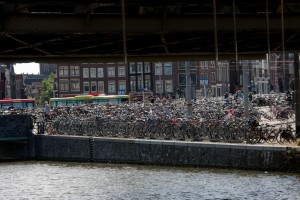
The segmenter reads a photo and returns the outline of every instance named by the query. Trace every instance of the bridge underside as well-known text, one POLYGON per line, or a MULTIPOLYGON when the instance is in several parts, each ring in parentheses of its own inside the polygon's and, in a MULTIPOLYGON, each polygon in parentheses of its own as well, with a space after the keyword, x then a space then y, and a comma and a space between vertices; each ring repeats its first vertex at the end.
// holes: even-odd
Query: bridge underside
POLYGON ((241 59, 252 59, 265 58, 265 54, 269 52, 298 52, 300 40, 300 2, 296 0, 285 0, 282 7, 280 0, 216 0, 215 7, 212 0, 171 0, 145 0, 141 1, 135 0, 125 0, 123 5, 121 0, 88 0, 83 2, 78 0, 51 1, 1 0, 0 5, 0 63, 20 62, 87 62, 124 61, 125 54, 128 61, 201 60, 214 60, 217 54, 220 60, 235 59, 236 55, 241 59))

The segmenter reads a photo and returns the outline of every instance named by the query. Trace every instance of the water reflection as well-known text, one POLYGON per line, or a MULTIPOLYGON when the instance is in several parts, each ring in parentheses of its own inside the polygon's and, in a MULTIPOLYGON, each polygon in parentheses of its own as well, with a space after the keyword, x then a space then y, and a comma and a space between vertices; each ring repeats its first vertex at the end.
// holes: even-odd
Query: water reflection
POLYGON ((2 199, 299 199, 300 195, 300 174, 271 172, 216 169, 193 168, 171 167, 132 165, 125 165, 90 163, 42 162, 16 162, 12 163, 0 163, 0 176, 1 180, 0 195, 2 199))

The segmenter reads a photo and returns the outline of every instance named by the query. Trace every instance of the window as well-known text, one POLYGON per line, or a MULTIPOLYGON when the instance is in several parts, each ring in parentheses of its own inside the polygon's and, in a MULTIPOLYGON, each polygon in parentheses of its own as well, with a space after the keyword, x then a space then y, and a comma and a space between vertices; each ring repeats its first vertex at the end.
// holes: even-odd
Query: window
MULTIPOLYGON (((184 73, 178 75, 179 77, 179 85, 182 86, 186 85, 186 74, 182 74, 184 73)), ((197 81, 196 83, 196 77, 197 79, 196 74, 197 73, 193 73, 189 74, 191 75, 191 85, 196 85, 197 81)))
POLYGON ((155 75, 162 75, 162 63, 155 63, 155 75))
POLYGON ((96 92, 97 90, 97 82, 96 81, 92 81, 91 84, 91 90, 92 92, 96 92))
POLYGON ((194 61, 181 61, 183 62, 179 62, 179 69, 181 70, 185 70, 186 68, 187 67, 188 67, 193 70, 197 69, 196 68, 196 62, 194 61))
POLYGON ((143 88, 143 81, 142 76, 138 76, 137 79, 138 77, 138 90, 144 89, 143 88))
POLYGON ((70 75, 73 76, 79 76, 79 66, 70 66, 70 75))
POLYGON ((165 75, 172 75, 172 68, 171 63, 167 63, 166 65, 165 63, 165 69, 164 67, 165 71, 165 75))
POLYGON ((211 72, 211 82, 216 82, 216 76, 215 72, 211 72))
POLYGON ((134 77, 130 77, 130 91, 136 91, 136 78, 134 77))
POLYGON ((97 68, 97 73, 99 78, 100 78, 104 77, 103 68, 97 68))
POLYGON ((142 62, 138 62, 137 65, 137 73, 142 73, 143 71, 143 63, 142 62))
POLYGON ((90 77, 92 78, 96 78, 96 68, 90 68, 90 77))
POLYGON ((78 79, 71 79, 70 84, 71 91, 80 91, 80 80, 78 79))
POLYGON ((125 94, 126 92, 126 82, 124 81, 119 81, 118 84, 118 94, 125 94))
POLYGON ((130 70, 130 74, 135 74, 136 72, 136 68, 135 63, 131 63, 129 64, 130 66, 129 65, 130 70))
POLYGON ((59 76, 68 76, 68 66, 59 66, 59 76))
POLYGON ((151 79, 150 75, 146 75, 145 78, 145 87, 147 90, 151 90, 151 79))
POLYGON ((144 70, 145 73, 150 73, 151 71, 150 62, 145 62, 144 64, 144 68, 145 72, 144 70))
POLYGON ((60 79, 59 83, 60 85, 60 91, 69 91, 69 83, 68 79, 60 79))
POLYGON ((157 93, 162 93, 163 91, 162 86, 162 82, 164 81, 160 80, 156 80, 155 83, 156 94, 157 93))
POLYGON ((108 77, 115 77, 115 67, 108 67, 108 77))
POLYGON ((88 92, 90 92, 90 87, 89 82, 83 82, 83 88, 85 93, 88 92))
POLYGON ((89 68, 83 68, 83 78, 89 78, 89 68))
POLYGON ((121 77, 125 77, 125 67, 123 66, 119 67, 118 68, 118 76, 121 77))
POLYGON ((98 81, 98 92, 100 92, 104 93, 104 81, 98 81))
POLYGON ((168 92, 173 92, 173 87, 172 80, 165 80, 165 91, 168 92))
POLYGON ((115 93, 116 92, 115 85, 115 81, 109 81, 108 84, 108 93, 115 93))

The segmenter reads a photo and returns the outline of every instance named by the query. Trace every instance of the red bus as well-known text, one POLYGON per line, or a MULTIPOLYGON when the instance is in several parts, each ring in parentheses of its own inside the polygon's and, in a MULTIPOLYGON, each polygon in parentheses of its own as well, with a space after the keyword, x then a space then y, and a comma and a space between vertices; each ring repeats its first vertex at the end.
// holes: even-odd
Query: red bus
POLYGON ((0 108, 5 108, 3 109, 8 108, 32 108, 36 106, 36 100, 34 99, 17 99, 5 98, 2 100, 0 100, 0 108))

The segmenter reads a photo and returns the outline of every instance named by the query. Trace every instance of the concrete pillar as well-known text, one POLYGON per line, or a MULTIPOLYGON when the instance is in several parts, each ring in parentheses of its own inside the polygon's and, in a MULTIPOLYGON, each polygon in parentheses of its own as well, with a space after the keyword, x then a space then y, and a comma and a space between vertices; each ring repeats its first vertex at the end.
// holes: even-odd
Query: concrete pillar
POLYGON ((248 94, 249 96, 248 87, 248 64, 245 63, 247 62, 244 62, 242 67, 243 73, 243 86, 244 102, 244 115, 247 119, 249 116, 249 103, 248 94))
POLYGON ((187 61, 185 61, 186 77, 186 95, 187 111, 187 118, 192 118, 192 109, 191 92, 191 82, 190 67, 190 63, 187 61))

